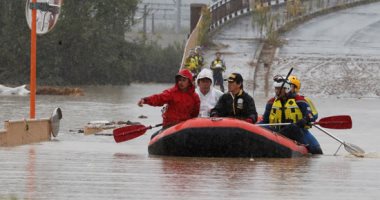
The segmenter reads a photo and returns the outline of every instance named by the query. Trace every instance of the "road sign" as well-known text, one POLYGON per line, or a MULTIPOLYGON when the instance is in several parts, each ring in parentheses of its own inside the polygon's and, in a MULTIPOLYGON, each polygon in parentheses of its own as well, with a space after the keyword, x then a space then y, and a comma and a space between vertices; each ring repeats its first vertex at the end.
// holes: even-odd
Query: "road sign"
POLYGON ((30 28, 31 28, 32 16, 32 9, 36 9, 37 11, 36 22, 36 33, 40 35, 45 34, 52 30, 57 22, 60 12, 63 0, 36 0, 36 2, 32 2, 32 0, 27 0, 26 3, 26 16, 27 22, 30 28))

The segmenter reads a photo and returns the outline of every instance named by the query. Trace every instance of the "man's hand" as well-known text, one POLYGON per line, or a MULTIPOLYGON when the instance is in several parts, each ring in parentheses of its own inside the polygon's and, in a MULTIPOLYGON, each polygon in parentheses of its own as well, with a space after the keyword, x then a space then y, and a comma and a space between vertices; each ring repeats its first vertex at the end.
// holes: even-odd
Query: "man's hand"
POLYGON ((210 112, 210 117, 219 117, 217 113, 216 112, 212 112, 211 114, 210 112))
POLYGON ((308 124, 307 120, 303 119, 299 120, 296 122, 296 125, 300 128, 304 128, 306 124, 307 125, 308 124))
POLYGON ((246 118, 245 121, 249 123, 253 123, 253 122, 252 118, 246 118))
POLYGON ((144 99, 140 99, 138 103, 138 106, 142 107, 145 102, 144 99))

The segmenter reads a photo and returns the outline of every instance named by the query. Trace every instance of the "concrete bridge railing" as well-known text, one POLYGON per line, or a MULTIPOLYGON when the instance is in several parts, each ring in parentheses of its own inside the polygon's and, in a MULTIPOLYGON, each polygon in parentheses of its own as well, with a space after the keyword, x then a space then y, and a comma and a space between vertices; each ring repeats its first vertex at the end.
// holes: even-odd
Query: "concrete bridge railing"
POLYGON ((207 8, 211 17, 211 21, 207 30, 212 31, 222 26, 226 23, 239 17, 244 15, 251 14, 261 7, 271 7, 270 13, 275 14, 279 14, 275 23, 276 30, 284 26, 288 23, 307 16, 329 9, 340 6, 349 6, 352 4, 359 4, 362 2, 376 1, 374 0, 220 0, 209 6, 205 4, 191 4, 191 25, 190 34, 186 43, 181 65, 181 68, 184 64, 184 61, 190 50, 195 48, 197 46, 201 46, 199 33, 202 32, 200 25, 204 18, 202 14, 202 8, 207 8), (301 12, 291 12, 292 7, 299 6, 301 12))

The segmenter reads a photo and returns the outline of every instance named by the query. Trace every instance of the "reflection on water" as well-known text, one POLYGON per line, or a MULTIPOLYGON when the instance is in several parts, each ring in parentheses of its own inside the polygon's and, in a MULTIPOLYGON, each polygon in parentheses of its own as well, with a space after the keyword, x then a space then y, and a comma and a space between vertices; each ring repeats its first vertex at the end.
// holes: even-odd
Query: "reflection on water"
MULTIPOLYGON (((276 192, 266 187, 265 181, 269 180, 281 189, 284 185, 280 184, 285 180, 290 184, 294 185, 300 182, 300 177, 307 176, 310 158, 288 159, 258 159, 254 160, 246 159, 186 158, 163 158, 161 174, 165 174, 163 182, 172 184, 170 188, 176 188, 172 191, 178 191, 177 197, 183 196, 182 192, 187 190, 204 191, 203 195, 207 196, 209 192, 218 191, 214 197, 231 199, 237 195, 242 198, 248 198, 252 197, 252 191, 264 191, 271 190, 271 193, 276 192)), ((290 188, 296 192, 298 188, 290 188)), ((191 197, 191 193, 188 193, 189 197, 191 197)), ((287 192, 292 192, 288 190, 287 192)))
POLYGON ((36 190, 35 179, 35 152, 34 147, 31 147, 28 154, 29 155, 28 159, 29 159, 27 167, 26 171, 27 170, 28 171, 27 178, 28 176, 27 185, 27 199, 34 199, 33 195, 36 190))
MULTIPOLYGON (((338 156, 333 156, 339 144, 327 135, 316 130, 311 130, 321 144, 325 154, 320 156, 290 159, 248 159, 212 158, 190 158, 149 156, 147 150, 150 135, 158 129, 148 131, 145 135, 126 142, 116 144, 111 136, 86 136, 69 130, 81 128, 89 121, 100 120, 125 120, 138 121, 145 125, 153 125, 161 122, 160 108, 145 106, 141 108, 135 105, 140 98, 166 89, 169 85, 148 85, 138 84, 127 87, 84 87, 85 95, 81 97, 59 96, 37 96, 37 117, 48 117, 55 107, 61 107, 63 112, 61 131, 57 138, 49 142, 9 148, 0 148, 0 199, 14 197, 18 199, 178 199, 322 199, 343 199, 347 200, 368 199, 377 199, 378 193, 380 173, 378 169, 380 165, 379 146, 380 135, 376 131, 377 117, 380 113, 377 99, 314 99, 321 117, 344 114, 352 115, 354 128, 347 130, 331 130, 332 133, 341 139, 359 146, 368 152, 365 158, 357 158, 342 150, 338 151, 338 156), (141 114, 148 116, 147 120, 138 118, 141 114)), ((28 116, 29 108, 28 98, 3 95, 0 99, 0 120, 17 119, 28 116)), ((255 96, 256 105, 259 113, 263 112, 266 98, 255 96)))

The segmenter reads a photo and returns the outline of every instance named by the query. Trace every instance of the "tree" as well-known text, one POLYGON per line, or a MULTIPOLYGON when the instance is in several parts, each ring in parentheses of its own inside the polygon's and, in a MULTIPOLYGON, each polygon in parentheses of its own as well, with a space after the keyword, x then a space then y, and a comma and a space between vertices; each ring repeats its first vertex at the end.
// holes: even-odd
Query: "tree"
MULTIPOLYGON (((51 32, 37 37, 37 85, 65 85, 98 84, 128 84, 132 81, 171 81, 173 70, 178 70, 182 50, 180 45, 162 48, 155 44, 135 43, 125 41, 125 32, 130 31, 139 0, 93 0, 89 1, 65 0, 56 26, 51 32), (169 73, 170 79, 165 76, 156 75, 161 73, 169 73), (141 77, 140 74, 147 74, 141 77), (138 74, 137 78, 133 76, 138 74)), ((0 79, 2 83, 15 84, 23 84, 29 82, 30 64, 30 31, 27 25, 24 14, 25 4, 19 1, 9 0, 0 0, 0 79)))
MULTIPOLYGON (((130 45, 124 39, 124 32, 130 29, 132 14, 137 8, 138 0, 110 0, 106 1, 100 0, 85 1, 65 0, 59 21, 54 30, 45 35, 38 36, 37 43, 37 79, 39 84, 119 84, 130 83, 130 78, 122 76, 128 74, 129 64, 125 59, 129 59, 126 52, 130 45)), ((18 84, 28 82, 29 76, 29 66, 30 32, 27 27, 24 12, 25 4, 19 1, 7 0, 0 1, 1 7, 0 22, 1 26, 0 39, 0 77, 3 82, 18 84)))

